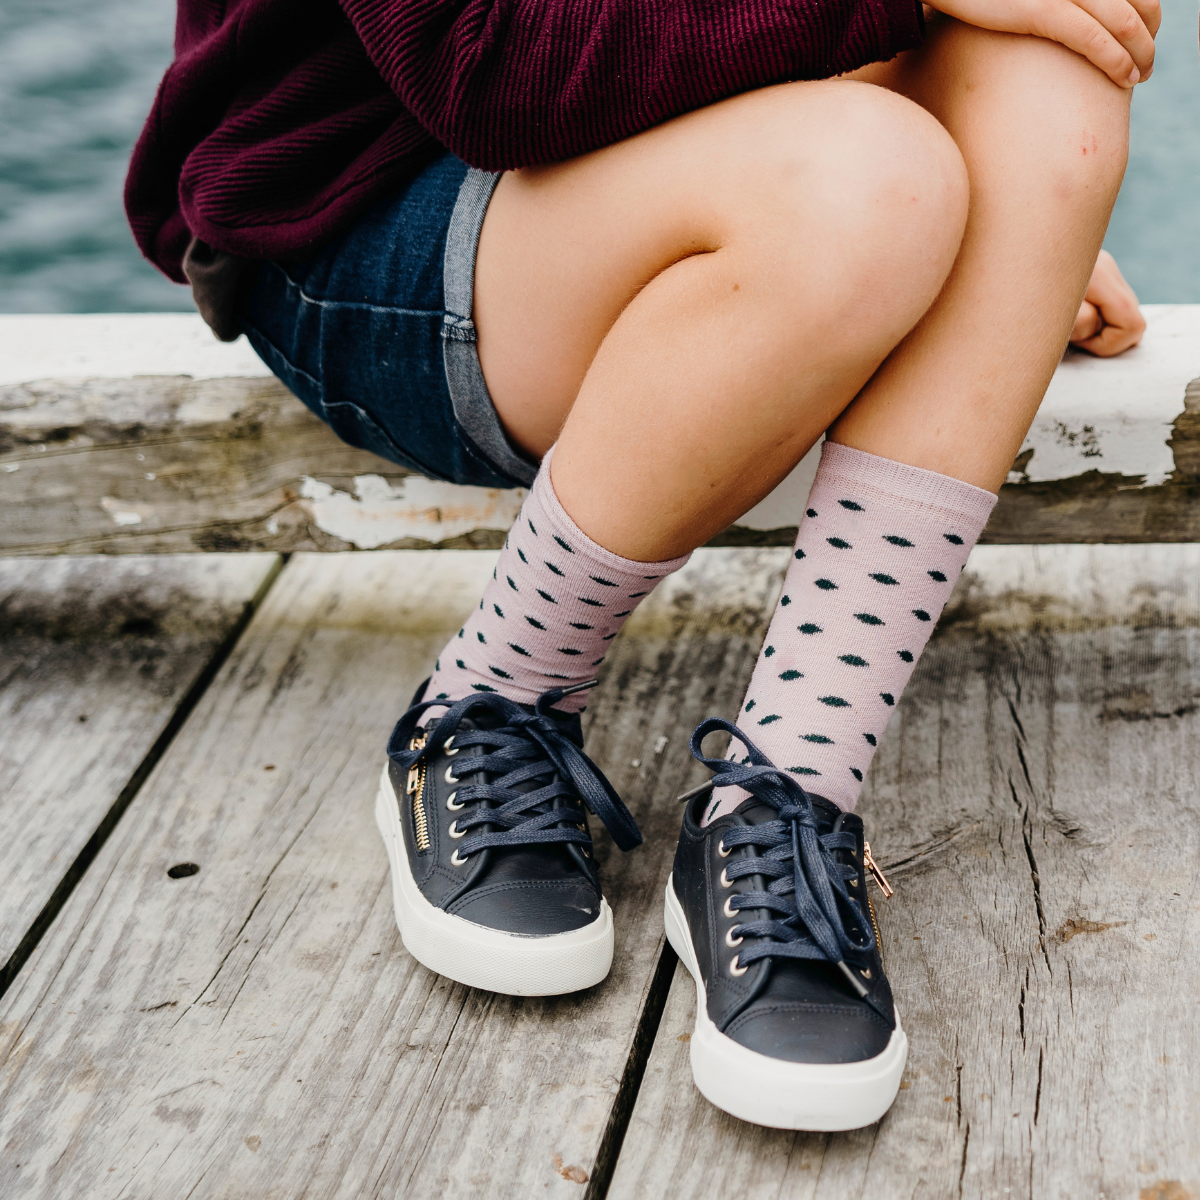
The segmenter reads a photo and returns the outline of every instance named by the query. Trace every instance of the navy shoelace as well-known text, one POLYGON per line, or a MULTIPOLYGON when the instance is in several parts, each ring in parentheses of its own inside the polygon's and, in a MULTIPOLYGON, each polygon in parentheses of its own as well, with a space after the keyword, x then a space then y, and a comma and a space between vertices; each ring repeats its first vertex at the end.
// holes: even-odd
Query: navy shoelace
POLYGON ((738 953, 738 966, 745 967, 763 959, 810 959, 827 961, 839 968, 861 998, 868 998, 867 989, 846 961, 847 955, 857 959, 874 951, 875 940, 871 926, 849 894, 846 881, 859 875, 856 868, 836 859, 837 851, 856 851, 857 839, 851 831, 820 833, 812 799, 794 778, 774 765, 733 723, 712 717, 695 728, 690 741, 691 755, 714 771, 712 780, 687 794, 692 797, 711 787, 739 786, 778 813, 774 821, 728 829, 721 838, 726 851, 739 846, 755 846, 757 855, 729 859, 724 876, 731 882, 754 875, 770 880, 766 890, 741 892, 729 900, 730 910, 766 910, 770 916, 733 927, 729 936, 754 940, 738 953), (700 747, 705 735, 720 730, 727 731, 747 749, 747 762, 705 757, 700 747))
POLYGON ((458 850, 462 858, 486 849, 544 843, 575 843, 590 847, 591 840, 584 827, 584 814, 575 806, 580 800, 606 826, 620 850, 630 850, 643 841, 637 824, 605 776, 547 711, 561 698, 595 682, 566 689, 552 688, 540 696, 532 711, 497 693, 480 693, 452 703, 428 735, 422 749, 409 749, 422 715, 429 708, 446 706, 447 701, 424 701, 412 706, 397 723, 387 746, 388 757, 404 771, 440 752, 451 742, 451 750, 478 747, 486 752, 458 760, 464 776, 483 776, 488 782, 462 784, 454 799, 470 808, 458 817, 456 828, 465 832, 479 826, 490 826, 465 838, 458 850), (463 719, 484 712, 491 715, 490 728, 460 730, 463 719), (517 786, 532 781, 542 785, 531 790, 517 790, 517 786))

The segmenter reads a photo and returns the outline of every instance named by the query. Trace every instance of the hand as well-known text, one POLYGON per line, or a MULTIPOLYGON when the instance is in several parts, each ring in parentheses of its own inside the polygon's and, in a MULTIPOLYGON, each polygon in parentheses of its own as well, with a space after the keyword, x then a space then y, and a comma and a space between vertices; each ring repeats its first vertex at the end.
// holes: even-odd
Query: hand
POLYGON ((1086 58, 1120 87, 1129 88, 1150 76, 1154 61, 1154 38, 1161 22, 1160 0, 926 0, 932 8, 979 28, 1036 36, 1056 41, 1086 58))
POLYGON ((1139 309, 1136 295, 1124 279, 1112 255, 1101 250, 1070 338, 1071 345, 1101 357, 1117 356, 1140 342, 1146 327, 1146 322, 1139 309))

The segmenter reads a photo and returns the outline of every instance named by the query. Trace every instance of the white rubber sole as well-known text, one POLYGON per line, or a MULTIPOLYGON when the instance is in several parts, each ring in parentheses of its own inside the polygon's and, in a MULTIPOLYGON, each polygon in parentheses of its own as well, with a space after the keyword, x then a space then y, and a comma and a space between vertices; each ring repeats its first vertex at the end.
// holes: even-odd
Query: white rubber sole
POLYGON ((696 983, 696 1022, 690 1043, 690 1059, 695 1085, 712 1104, 738 1118, 767 1127, 813 1131, 843 1131, 867 1126, 880 1119, 896 1098, 907 1056, 907 1039, 898 1021, 886 1049, 873 1059, 847 1064, 813 1064, 784 1062, 747 1049, 719 1031, 707 1013, 705 988, 700 976, 686 919, 669 877, 666 885, 664 918, 667 938, 696 983))
POLYGON ((397 804, 385 764, 376 798, 375 816, 390 862, 394 910, 402 941, 409 953, 427 968, 465 985, 514 996, 540 996, 564 994, 593 986, 605 979, 611 969, 614 941, 612 911, 602 898, 600 915, 590 925, 566 933, 542 936, 517 935, 479 925, 436 908, 422 895, 412 875, 404 845, 397 804))

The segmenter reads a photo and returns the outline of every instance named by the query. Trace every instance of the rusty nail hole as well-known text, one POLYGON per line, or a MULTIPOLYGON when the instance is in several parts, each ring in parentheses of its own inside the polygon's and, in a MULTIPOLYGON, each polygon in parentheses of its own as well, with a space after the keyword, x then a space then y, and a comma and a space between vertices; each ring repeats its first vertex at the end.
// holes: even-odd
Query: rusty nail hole
POLYGON ((166 872, 171 879, 179 879, 189 877, 199 873, 200 868, 197 864, 188 862, 176 863, 166 872))

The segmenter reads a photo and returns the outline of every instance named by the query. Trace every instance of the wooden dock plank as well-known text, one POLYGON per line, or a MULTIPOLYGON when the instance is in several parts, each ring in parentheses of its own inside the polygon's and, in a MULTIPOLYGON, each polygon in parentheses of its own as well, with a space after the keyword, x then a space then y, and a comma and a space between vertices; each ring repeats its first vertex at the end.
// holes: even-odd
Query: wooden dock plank
MULTIPOLYGON (((411 475, 396 465, 346 445, 272 378, 244 341, 226 345, 213 340, 197 313, 0 317, 0 554, 123 553, 250 549, 277 551, 500 546, 521 500, 519 491, 459 487, 411 475)), ((1147 305, 1147 330, 1141 345, 1110 361, 1069 350, 1059 366, 982 539, 993 543, 1186 542, 1200 539, 1200 379, 1200 305, 1147 305)), ((811 454, 773 492, 712 543, 724 545, 790 545, 819 455, 811 454)))
POLYGON ((862 806, 871 836, 897 886, 895 899, 879 906, 885 957, 912 1048, 902 1089, 893 1110, 875 1127, 835 1136, 756 1129, 712 1109, 692 1086, 687 1052, 694 1011, 692 980, 678 968, 614 1176, 610 1197, 922 1197, 1093 1197, 1185 1200, 1200 1195, 1200 1097, 1195 1078, 1200 1025, 1200 892, 1195 867, 1200 846, 1200 707, 1200 546, 979 549, 883 744, 862 806))
POLYGON ((687 755, 686 734, 701 716, 737 705, 779 588, 786 550, 700 551, 637 612, 615 644, 589 716, 589 750, 605 768, 642 824, 648 844, 629 856, 598 844, 617 929, 616 965, 609 981, 591 991, 558 999, 520 1000, 474 992, 427 973, 405 954, 395 930, 385 856, 373 826, 372 805, 387 730, 443 643, 473 606, 492 566, 493 555, 454 551, 296 557, 290 562, 226 664, 0 1008, 0 1195, 22 1197, 541 1196, 603 1194, 606 1132, 632 1097, 622 1091, 641 1013, 662 956, 660 889, 673 853, 679 791, 699 773, 687 755), (191 878, 170 879, 167 868, 185 860, 201 867, 191 878))
POLYGON ((218 652, 277 563, 276 555, 258 554, 115 559, 108 557, 49 560, 0 560, 0 861, 0 973, 4 970, 75 859, 122 794, 199 675, 218 652))

